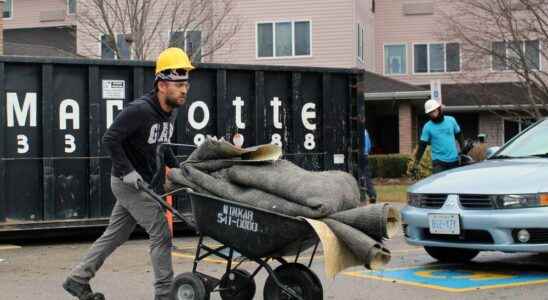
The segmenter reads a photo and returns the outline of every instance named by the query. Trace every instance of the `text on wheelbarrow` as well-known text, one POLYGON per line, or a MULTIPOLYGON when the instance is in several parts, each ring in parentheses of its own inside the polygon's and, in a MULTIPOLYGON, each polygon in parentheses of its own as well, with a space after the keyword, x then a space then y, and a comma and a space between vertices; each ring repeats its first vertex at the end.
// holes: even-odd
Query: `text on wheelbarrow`
POLYGON ((217 213, 217 223, 222 224, 229 226, 238 228, 244 230, 254 232, 258 232, 259 228, 258 223, 254 222, 254 215, 252 211, 245 209, 228 205, 223 205, 222 212, 217 213))

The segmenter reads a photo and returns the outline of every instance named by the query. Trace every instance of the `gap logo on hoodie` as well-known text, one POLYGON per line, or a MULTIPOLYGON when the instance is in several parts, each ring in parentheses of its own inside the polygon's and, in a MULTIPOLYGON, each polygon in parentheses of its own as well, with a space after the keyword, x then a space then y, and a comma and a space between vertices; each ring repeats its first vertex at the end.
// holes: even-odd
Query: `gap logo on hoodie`
POLYGON ((152 125, 149 132, 148 143, 149 144, 165 143, 169 143, 174 132, 174 125, 169 122, 163 122, 161 123, 156 123, 152 125))

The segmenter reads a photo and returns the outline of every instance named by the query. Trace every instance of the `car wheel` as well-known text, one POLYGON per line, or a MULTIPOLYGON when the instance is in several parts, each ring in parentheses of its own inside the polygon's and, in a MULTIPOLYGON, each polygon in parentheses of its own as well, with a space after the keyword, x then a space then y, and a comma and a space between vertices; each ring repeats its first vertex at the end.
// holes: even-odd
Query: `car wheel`
POLYGON ((425 246, 424 248, 427 253, 432 257, 441 262, 456 263, 461 263, 470 261, 478 255, 480 251, 476 250, 456 248, 436 247, 431 247, 425 246))

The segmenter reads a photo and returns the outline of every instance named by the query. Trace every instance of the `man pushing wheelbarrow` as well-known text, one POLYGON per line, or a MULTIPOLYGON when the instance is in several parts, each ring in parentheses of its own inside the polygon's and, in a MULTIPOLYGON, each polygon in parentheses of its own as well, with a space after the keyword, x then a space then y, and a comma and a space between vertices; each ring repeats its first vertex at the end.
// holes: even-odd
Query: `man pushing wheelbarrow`
MULTIPOLYGON (((155 300, 170 300, 169 294, 173 279, 172 256, 172 240, 163 209, 147 195, 139 190, 139 183, 151 181, 158 168, 154 164, 157 146, 162 143, 169 143, 174 130, 174 124, 179 107, 185 103, 189 87, 189 72, 194 69, 186 53, 178 48, 168 48, 160 54, 156 62, 154 90, 133 101, 120 113, 103 137, 103 145, 111 157, 112 163, 111 187, 116 201, 110 217, 109 224, 102 236, 95 242, 81 261, 71 272, 62 287, 77 299, 99 300, 104 298, 103 294, 93 292, 89 283, 109 255, 127 240, 137 224, 141 225, 150 236, 150 253, 154 274, 155 300)), ((165 157, 167 167, 175 167, 177 162, 171 150, 167 148, 165 157)))

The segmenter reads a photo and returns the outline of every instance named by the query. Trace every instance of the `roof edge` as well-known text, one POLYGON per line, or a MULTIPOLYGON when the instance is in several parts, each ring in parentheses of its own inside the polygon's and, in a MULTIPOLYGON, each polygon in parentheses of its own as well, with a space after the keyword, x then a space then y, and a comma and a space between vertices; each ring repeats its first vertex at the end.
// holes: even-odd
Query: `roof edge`
POLYGON ((382 100, 422 100, 429 99, 431 95, 431 90, 423 90, 421 91, 411 91, 389 92, 379 92, 363 93, 365 101, 382 100))

